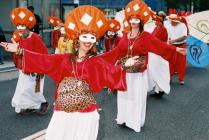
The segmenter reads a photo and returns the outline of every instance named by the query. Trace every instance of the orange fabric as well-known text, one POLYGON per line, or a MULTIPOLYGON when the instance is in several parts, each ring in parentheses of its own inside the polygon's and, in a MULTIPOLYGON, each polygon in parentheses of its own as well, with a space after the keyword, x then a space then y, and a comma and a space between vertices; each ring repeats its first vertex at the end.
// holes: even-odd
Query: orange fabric
POLYGON ((136 0, 132 0, 134 1, 129 2, 125 9, 125 16, 128 21, 132 16, 139 18, 140 18, 140 19, 144 24, 149 20, 150 16, 150 10, 146 4, 142 1, 136 0))
POLYGON ((163 21, 163 18, 157 15, 154 11, 150 10, 150 14, 151 18, 155 21, 163 21))
POLYGON ((22 34, 17 30, 16 29, 13 33, 12 37, 15 41, 16 42, 20 42, 18 41, 22 38, 22 34))
POLYGON ((127 19, 124 19, 123 24, 123 31, 125 32, 129 32, 130 30, 130 25, 127 19))
POLYGON ((51 16, 49 17, 48 18, 48 23, 52 26, 57 26, 62 23, 62 20, 61 19, 56 17, 51 16))
POLYGON ((36 19, 33 13, 29 10, 23 7, 18 7, 20 8, 16 8, 11 11, 11 22, 17 26, 18 25, 26 25, 30 30, 36 23, 36 19))
POLYGON ((109 21, 108 19, 108 31, 112 31, 115 32, 119 31, 121 27, 120 22, 114 19, 110 19, 109 21))
POLYGON ((104 35, 104 34, 107 30, 108 26, 108 22, 103 12, 93 6, 79 6, 70 12, 66 18, 65 25, 64 23, 66 34, 71 38, 76 38, 79 36, 75 36, 75 32, 76 34, 77 35, 82 33, 80 32, 87 31, 85 32, 95 33, 98 38, 104 35))

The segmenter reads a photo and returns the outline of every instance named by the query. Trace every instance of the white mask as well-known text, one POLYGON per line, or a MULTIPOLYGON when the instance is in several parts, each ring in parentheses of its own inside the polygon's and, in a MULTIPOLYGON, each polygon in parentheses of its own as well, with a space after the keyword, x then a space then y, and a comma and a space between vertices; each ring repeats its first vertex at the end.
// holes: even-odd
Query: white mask
POLYGON ((129 23, 133 24, 131 23, 139 24, 140 23, 140 19, 136 18, 132 18, 129 20, 129 23))
POLYGON ((94 43, 96 42, 96 37, 93 35, 89 33, 85 34, 81 34, 79 37, 79 40, 83 42, 87 42, 94 43))
POLYGON ((107 31, 107 35, 110 36, 112 35, 113 37, 115 34, 115 32, 111 31, 107 31))
POLYGON ((65 30, 64 27, 61 27, 60 30, 61 34, 65 34, 65 30))
POLYGON ((16 28, 19 30, 25 30, 26 28, 26 26, 24 25, 18 25, 16 28))

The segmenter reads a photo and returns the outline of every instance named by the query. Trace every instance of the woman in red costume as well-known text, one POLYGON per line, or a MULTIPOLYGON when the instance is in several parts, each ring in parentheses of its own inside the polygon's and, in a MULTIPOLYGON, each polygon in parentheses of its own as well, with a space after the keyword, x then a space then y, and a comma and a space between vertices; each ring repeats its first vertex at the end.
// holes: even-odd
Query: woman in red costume
MULTIPOLYGON (((94 47, 96 40, 106 32, 107 26, 107 20, 102 12, 98 9, 92 6, 80 6, 70 12, 66 19, 65 26, 66 32, 70 38, 74 31, 79 36, 75 38, 78 39, 78 46, 72 54, 49 55, 45 55, 31 52, 26 49, 24 50, 20 49, 16 44, 2 42, 1 45, 8 51, 17 52, 23 55, 23 70, 26 72, 36 72, 49 75, 56 83, 58 87, 55 104, 55 110, 47 130, 46 136, 45 140, 96 140, 99 126, 99 116, 96 102, 92 94, 97 93, 106 86, 112 89, 126 90, 125 73, 119 64, 116 67, 109 64, 99 57, 95 57, 93 56, 95 48, 94 47)), ((122 67, 132 66, 136 61, 136 57, 129 59, 122 67)))
POLYGON ((126 71, 127 91, 118 91, 117 102, 118 111, 116 120, 118 125, 124 124, 136 132, 140 132, 145 123, 146 105, 147 96, 148 88, 148 75, 147 71, 148 61, 148 54, 150 52, 167 60, 171 59, 173 55, 177 52, 185 53, 185 49, 177 48, 160 41, 147 32, 143 31, 143 27, 146 22, 150 19, 150 11, 147 5, 142 1, 134 0, 127 5, 125 9, 125 15, 128 22, 131 28, 129 32, 124 34, 116 48, 102 56, 105 60, 114 65, 117 60, 121 60, 123 64, 127 58, 135 56, 139 56, 137 65, 127 68, 126 71))
POLYGON ((105 35, 104 40, 104 44, 106 52, 107 52, 111 50, 116 47, 119 41, 120 41, 120 37, 117 35, 117 31, 121 30, 120 29, 120 25, 119 21, 115 20, 116 19, 112 19, 108 21, 108 29, 105 35))
POLYGON ((53 29, 52 34, 52 40, 51 38, 52 42, 51 40, 52 48, 56 51, 58 43, 58 41, 61 36, 60 27, 58 26, 62 23, 61 19, 60 19, 56 17, 55 17, 52 16, 48 17, 48 23, 55 28, 53 29))
MULTIPOLYGON (((14 61, 15 65, 19 70, 19 75, 18 82, 17 84, 15 93, 12 100, 12 106, 15 107, 15 112, 20 114, 27 115, 35 112, 41 115, 43 115, 47 113, 49 106, 48 102, 46 102, 46 100, 43 95, 44 77, 44 75, 30 72, 27 73, 23 72, 22 67, 22 56, 21 56, 17 53, 15 54, 14 55, 14 61)), ((36 21, 36 20, 32 12, 31 13, 28 9, 21 7, 12 10, 11 15, 11 22, 17 26, 17 30, 14 33, 12 41, 17 44, 22 48, 26 49, 30 51, 39 53, 43 54, 47 54, 48 52, 46 47, 42 41, 40 36, 35 33, 28 31, 35 25, 36 21), (16 40, 17 42, 13 41, 16 40)))
MULTIPOLYGON (((165 93, 168 94, 169 94, 170 88, 167 89, 169 90, 164 91, 162 90, 155 80, 156 79, 160 79, 155 77, 157 77, 157 75, 160 75, 162 80, 161 84, 165 83, 164 84, 164 86, 169 85, 170 79, 169 65, 168 61, 165 60, 160 57, 155 57, 155 55, 151 53, 150 52, 149 59, 149 66, 151 67, 155 67, 156 69, 156 65, 161 65, 160 69, 158 72, 157 70, 150 72, 152 71, 147 71, 149 72, 149 87, 152 89, 153 86, 154 88, 155 93, 150 95, 152 97, 161 98, 165 93), (152 73, 152 72, 156 72, 157 73, 152 73), (150 83, 153 83, 153 85, 151 84, 150 83)), ((154 21, 156 26, 151 34, 160 40, 161 41, 167 43, 168 39, 168 35, 167 30, 164 25, 164 20, 166 16, 166 15, 163 11, 159 11, 156 15, 155 13, 151 11, 151 16, 154 21)), ((158 47, 157 44, 156 47, 158 47)), ((173 58, 175 58, 174 56, 173 58)))

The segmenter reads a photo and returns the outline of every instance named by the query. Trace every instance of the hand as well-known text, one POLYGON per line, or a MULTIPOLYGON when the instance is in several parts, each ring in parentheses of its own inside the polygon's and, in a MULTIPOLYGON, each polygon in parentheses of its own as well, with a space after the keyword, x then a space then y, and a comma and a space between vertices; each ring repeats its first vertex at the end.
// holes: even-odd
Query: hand
POLYGON ((181 55, 186 55, 187 53, 187 49, 185 48, 176 47, 176 50, 177 52, 183 54, 181 55))
POLYGON ((132 57, 128 59, 127 60, 125 63, 125 67, 135 66, 134 65, 138 62, 137 58, 138 60, 139 56, 136 56, 132 57))
POLYGON ((13 40, 15 39, 12 39, 12 41, 13 43, 2 42, 1 41, 0 46, 4 47, 5 50, 9 52, 17 52, 17 49, 19 45, 13 40))
POLYGON ((176 40, 169 40, 169 44, 173 44, 175 41, 176 40))

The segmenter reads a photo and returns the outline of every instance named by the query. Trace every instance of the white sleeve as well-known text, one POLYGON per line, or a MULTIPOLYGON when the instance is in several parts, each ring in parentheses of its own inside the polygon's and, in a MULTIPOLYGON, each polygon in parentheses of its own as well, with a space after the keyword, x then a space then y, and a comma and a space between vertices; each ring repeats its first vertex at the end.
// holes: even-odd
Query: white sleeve
POLYGON ((181 36, 187 36, 187 28, 185 24, 183 23, 181 23, 181 27, 180 25, 182 33, 181 36))

